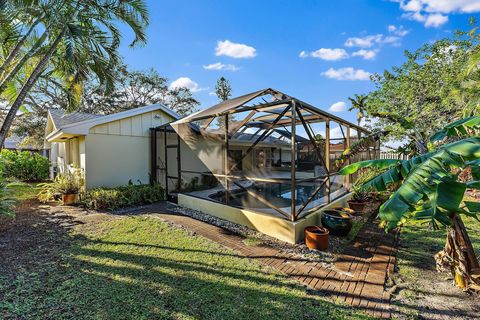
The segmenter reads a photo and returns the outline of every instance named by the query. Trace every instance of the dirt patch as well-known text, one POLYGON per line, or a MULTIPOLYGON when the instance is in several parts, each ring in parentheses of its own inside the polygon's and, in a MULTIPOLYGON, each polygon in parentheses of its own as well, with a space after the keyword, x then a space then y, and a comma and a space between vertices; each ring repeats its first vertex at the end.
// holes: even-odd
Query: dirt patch
MULTIPOLYGON (((430 319, 434 320, 453 319, 457 320, 464 319, 479 319, 480 309, 480 297, 476 294, 464 292, 453 284, 452 280, 447 273, 438 273, 432 264, 419 261, 420 262, 411 272, 415 272, 415 276, 409 276, 403 277, 398 272, 394 278, 395 284, 393 288, 392 302, 393 314, 399 319, 430 319)), ((401 251, 407 248, 400 248, 401 251)))
POLYGON ((42 205, 36 200, 28 200, 21 203, 16 209, 16 213, 14 217, 0 217, 0 268, 2 276, 15 276, 16 271, 20 268, 31 269, 46 261, 55 261, 60 255, 63 249, 70 244, 69 239, 72 239, 70 233, 74 227, 85 223, 86 212, 79 208, 56 206, 42 205))
POLYGON ((480 301, 477 295, 464 292, 454 286, 451 279, 447 279, 445 274, 440 274, 433 271, 425 271, 420 274, 417 284, 399 282, 397 285, 398 289, 393 300, 394 315, 400 319, 459 319, 478 319, 480 311, 480 301))

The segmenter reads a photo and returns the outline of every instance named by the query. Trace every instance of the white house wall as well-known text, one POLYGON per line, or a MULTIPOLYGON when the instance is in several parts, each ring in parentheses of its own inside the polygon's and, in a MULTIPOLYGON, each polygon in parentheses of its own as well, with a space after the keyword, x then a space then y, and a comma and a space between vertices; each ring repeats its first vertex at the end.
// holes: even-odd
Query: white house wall
POLYGON ((63 142, 55 142, 51 143, 50 148, 50 160, 52 167, 55 167, 57 172, 63 172, 69 168, 80 168, 84 170, 86 169, 85 156, 85 136, 79 136, 74 138, 66 140, 63 142))
POLYGON ((162 125, 173 120, 172 118, 161 111, 154 111, 142 114, 100 125, 91 128, 86 138, 85 148, 86 176, 86 187, 90 188, 103 186, 110 187, 125 185, 131 180, 134 184, 140 182, 145 184, 150 182, 150 128, 162 125))

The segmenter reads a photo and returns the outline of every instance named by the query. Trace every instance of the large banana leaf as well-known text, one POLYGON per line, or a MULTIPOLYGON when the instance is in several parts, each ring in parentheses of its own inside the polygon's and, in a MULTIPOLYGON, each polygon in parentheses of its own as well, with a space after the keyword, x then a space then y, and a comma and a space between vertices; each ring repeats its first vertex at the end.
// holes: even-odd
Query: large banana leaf
POLYGON ((433 142, 442 140, 447 137, 463 137, 468 135, 468 130, 480 130, 480 116, 473 116, 471 117, 462 119, 454 122, 446 126, 441 130, 432 135, 429 141, 433 142))
POLYGON ((385 172, 366 182, 363 186, 368 189, 374 189, 380 191, 386 191, 388 184, 402 182, 398 190, 381 206, 379 214, 380 218, 387 222, 387 227, 392 228, 404 221, 411 218, 418 219, 429 219, 434 226, 438 223, 449 224, 448 212, 460 212, 467 213, 471 211, 461 210, 459 206, 467 187, 473 188, 477 186, 477 182, 472 182, 470 186, 456 181, 456 177, 452 172, 451 168, 463 168, 470 166, 474 169, 478 168, 480 163, 480 137, 472 137, 441 146, 437 150, 413 158, 409 160, 395 160, 391 161, 379 160, 362 161, 348 166, 341 170, 339 174, 351 174, 362 168, 374 167, 379 168, 389 168, 385 172))
POLYGON ((459 207, 464 195, 467 185, 463 183, 456 182, 456 176, 452 173, 451 168, 463 168, 467 166, 467 161, 480 158, 480 137, 467 138, 444 146, 432 153, 423 161, 413 166, 399 188, 381 207, 379 213, 380 218, 387 222, 387 227, 392 228, 409 218, 424 219, 429 219, 433 222, 437 221, 443 224, 449 224, 448 212, 459 212, 459 207))
POLYGON ((338 173, 342 175, 352 174, 363 168, 388 169, 383 173, 364 183, 364 187, 367 189, 373 189, 379 191, 385 191, 390 184, 399 182, 406 178, 414 166, 426 160, 430 156, 430 152, 413 158, 409 160, 383 159, 361 161, 347 166, 342 169, 338 173))
POLYGON ((346 166, 338 172, 341 175, 346 175, 354 173, 363 168, 367 168, 384 169, 389 168, 398 164, 401 160, 391 159, 380 159, 378 160, 367 160, 359 162, 354 163, 347 166, 346 166))

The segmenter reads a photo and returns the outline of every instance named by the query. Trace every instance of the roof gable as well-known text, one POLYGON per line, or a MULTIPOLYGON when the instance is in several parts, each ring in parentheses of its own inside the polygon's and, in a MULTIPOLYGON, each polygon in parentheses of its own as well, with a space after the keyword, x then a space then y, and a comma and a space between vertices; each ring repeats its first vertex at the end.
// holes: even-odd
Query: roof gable
POLYGON ((163 112, 174 120, 178 120, 180 117, 178 114, 161 104, 154 104, 156 105, 151 105, 128 110, 108 115, 96 115, 77 112, 65 114, 60 110, 54 109, 49 110, 49 115, 55 127, 55 131, 49 133, 45 139, 50 140, 54 137, 62 133, 78 135, 86 135, 89 133, 89 129, 95 126, 127 118, 145 113, 159 110, 163 112))

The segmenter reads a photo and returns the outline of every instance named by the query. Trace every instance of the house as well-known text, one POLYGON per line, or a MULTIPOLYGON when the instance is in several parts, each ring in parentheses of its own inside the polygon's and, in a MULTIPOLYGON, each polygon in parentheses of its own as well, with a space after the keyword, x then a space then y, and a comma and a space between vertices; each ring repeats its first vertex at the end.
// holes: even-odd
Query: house
MULTIPOLYGON (((79 113, 66 114, 58 110, 49 110, 46 132, 46 141, 52 165, 56 172, 78 167, 85 171, 86 188, 125 185, 130 181, 143 183, 156 182, 165 188, 166 196, 177 200, 179 204, 248 227, 290 243, 301 241, 305 225, 320 223, 321 211, 331 207, 344 206, 349 194, 351 177, 338 175, 336 161, 351 144, 370 132, 361 127, 277 90, 268 88, 225 101, 182 118, 162 105, 153 105, 104 116, 79 113)), ((376 158, 379 150, 379 141, 372 141, 360 155, 365 159, 376 158)))
POLYGON ((80 168, 84 171, 86 189, 101 186, 111 187, 128 184, 128 181, 146 183, 150 182, 150 128, 170 122, 179 118, 177 114, 163 105, 157 104, 129 110, 109 115, 96 115, 78 112, 67 113, 58 109, 49 109, 46 129, 45 148, 50 150, 50 159, 52 167, 52 175, 75 167, 80 168))

